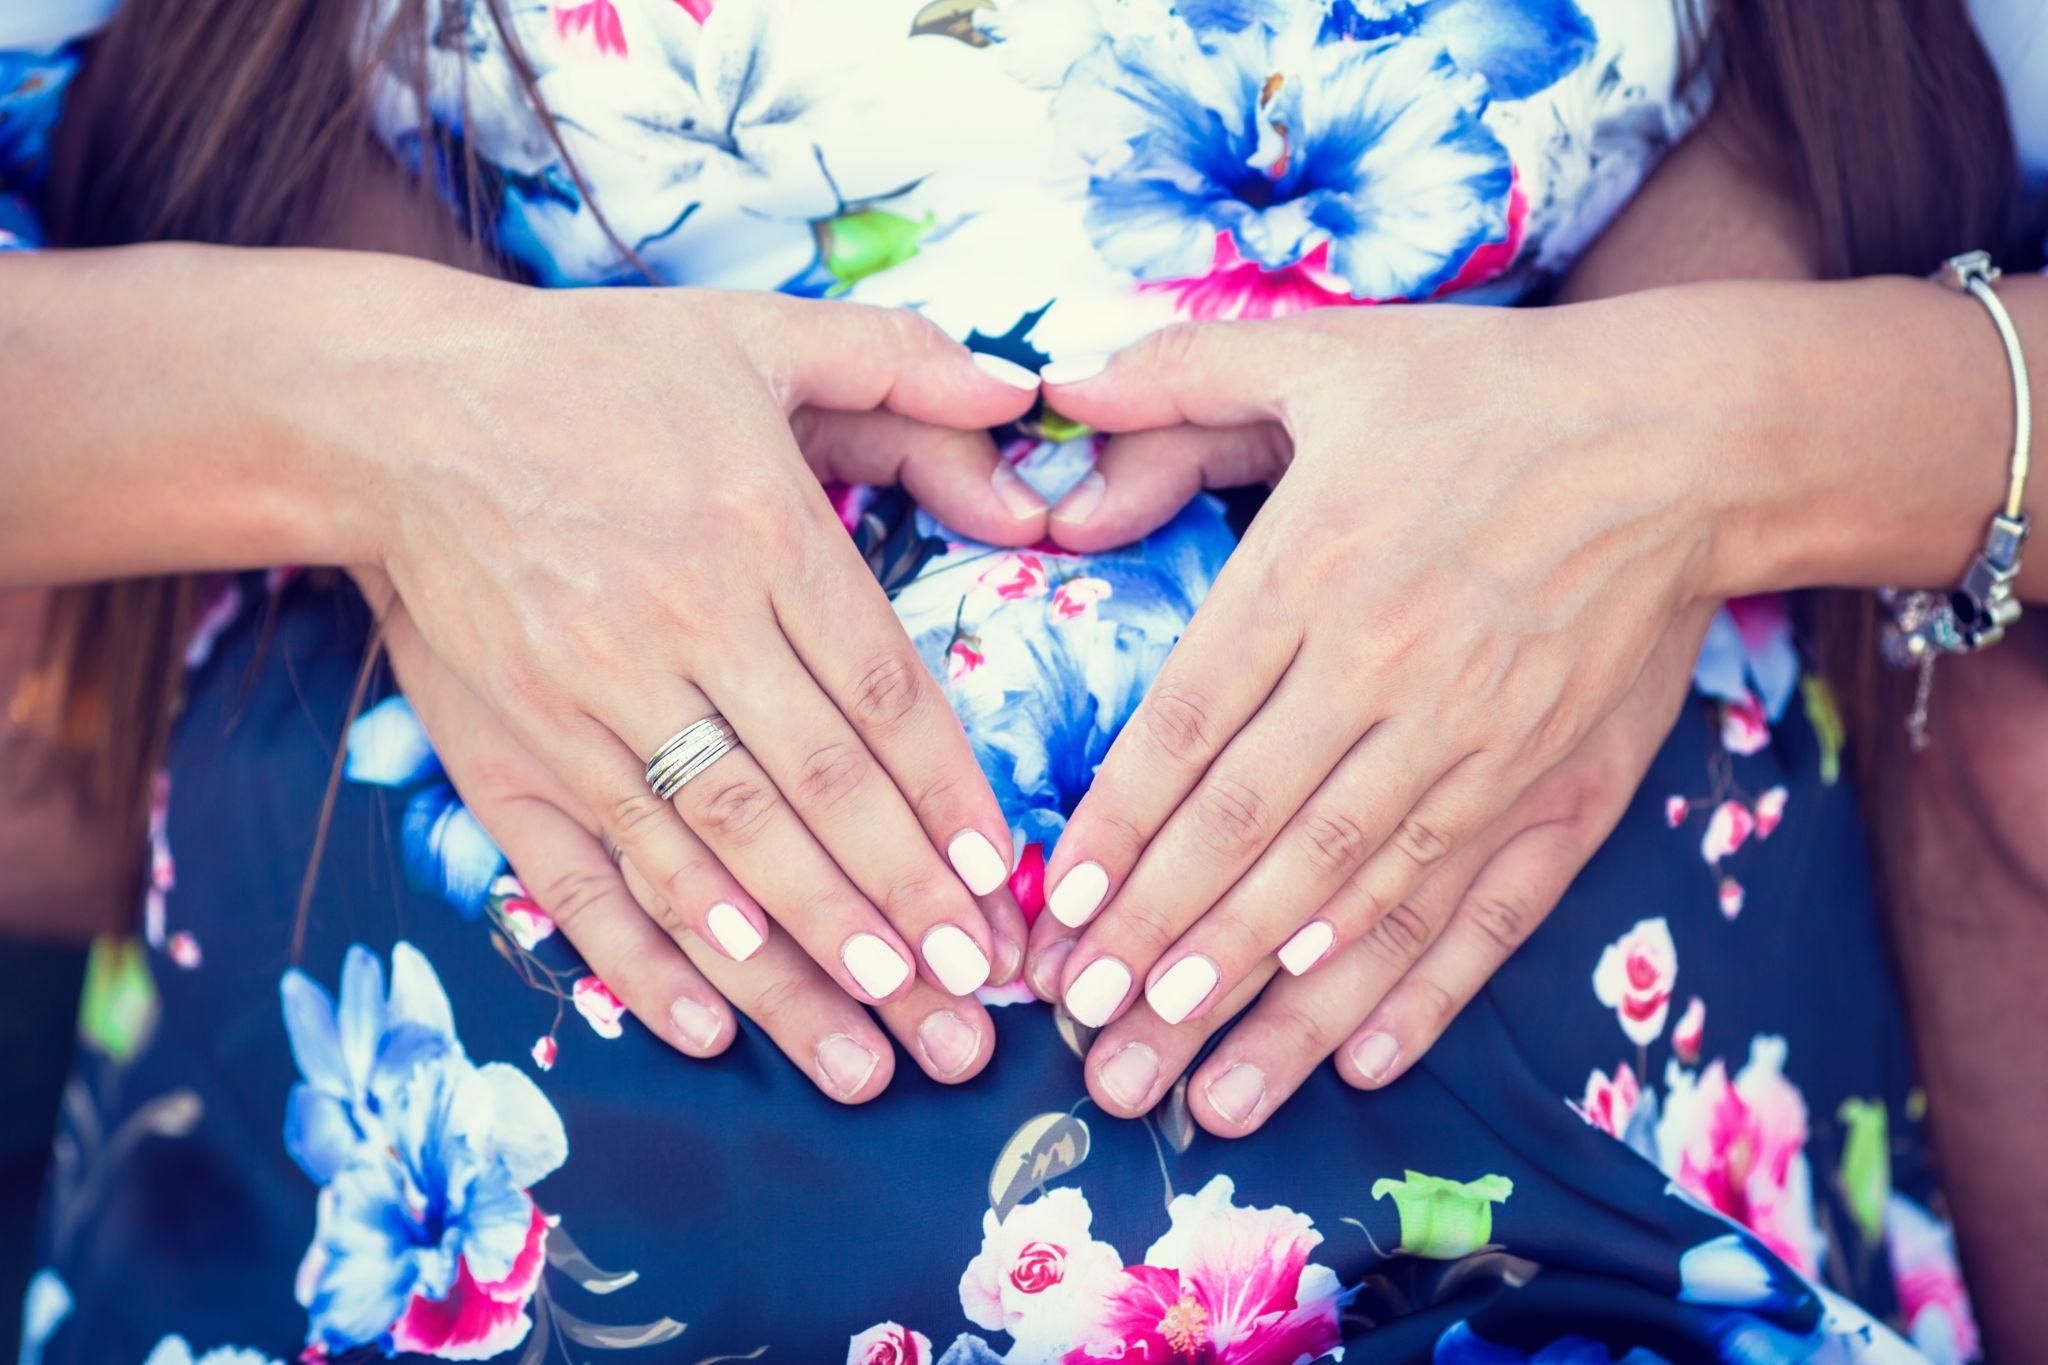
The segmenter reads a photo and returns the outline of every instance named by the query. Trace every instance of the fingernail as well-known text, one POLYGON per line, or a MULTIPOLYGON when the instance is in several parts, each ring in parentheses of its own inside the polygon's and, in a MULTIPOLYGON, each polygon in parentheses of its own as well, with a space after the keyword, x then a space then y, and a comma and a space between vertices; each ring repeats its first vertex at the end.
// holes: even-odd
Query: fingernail
POLYGON ((941 1010, 928 1015, 919 1026, 917 1033, 920 1048, 933 1069, 942 1077, 956 1077, 972 1063, 979 1049, 979 1033, 952 1012, 941 1010))
POLYGON ((1008 985, 1014 981, 1022 965, 1022 949, 1014 940, 1005 935, 999 933, 994 936, 995 956, 995 966, 990 979, 996 985, 1008 985))
POLYGON ((841 952, 842 962, 860 987, 872 998, 878 1001, 886 997, 904 982, 910 974, 910 965, 884 941, 871 933, 860 933, 846 941, 841 952))
POLYGON ((697 1049, 707 1049, 715 1043, 722 1029, 721 1021, 713 1011, 691 998, 685 996, 674 999, 668 1011, 672 1025, 683 1039, 697 1049))
POLYGON ((1044 384, 1063 385, 1077 383, 1098 375, 1105 369, 1110 358, 1109 353, 1095 353, 1059 358, 1041 367, 1037 378, 1044 384))
POLYGON ((1198 954, 1191 954, 1179 960, 1147 988, 1147 999, 1155 1013, 1168 1024, 1178 1024, 1209 996, 1220 976, 1213 962, 1198 954))
POLYGON ((848 1035, 835 1033, 824 1039, 818 1047, 817 1058, 820 1069, 835 1092, 843 1098, 849 1098, 861 1091, 879 1063, 878 1056, 848 1035))
POLYGON ((1128 968, 1115 958, 1105 957, 1090 963, 1076 979, 1066 993, 1065 1003, 1071 1015, 1085 1027, 1100 1027, 1107 1022, 1128 993, 1132 979, 1128 968))
POLYGON ((1124 1108, 1136 1111, 1145 1107, 1158 1076, 1159 1062, 1156 1053, 1144 1043, 1132 1042, 1119 1049, 1100 1069, 1099 1078, 1104 1090, 1124 1108))
POLYGON ((1059 999, 1059 984, 1065 963, 1074 946, 1074 940, 1066 939, 1055 942, 1034 956, 1030 965, 1031 982, 1036 993, 1044 1000, 1051 1001, 1059 999))
POLYGON ((972 353, 973 363, 985 373, 1003 384, 1021 390, 1037 390, 1040 382, 1039 376, 1028 369, 1000 356, 985 352, 972 353))
POLYGON ((1302 927, 1280 948, 1277 955, 1283 967, 1292 975, 1299 976, 1318 963, 1328 951, 1334 940, 1334 928, 1328 921, 1317 919, 1302 927))
POLYGON ((990 973, 990 963, 972 937, 956 925, 941 924, 926 935, 922 943, 923 957, 942 986, 955 997, 968 995, 986 983, 990 973))
POLYGON ((1053 889, 1046 903, 1056 920, 1072 929, 1084 926, 1103 901, 1108 887, 1108 874, 1098 863, 1084 862, 1071 869, 1053 889))
POLYGON ((736 962, 744 962, 762 946, 763 936, 736 906, 725 901, 713 905, 707 913, 707 926, 714 940, 724 953, 736 962))
POLYGON ((1377 1082, 1383 1079, 1398 1059, 1400 1046, 1394 1037, 1384 1032, 1374 1032, 1363 1039, 1351 1049, 1351 1057, 1356 1068, 1369 1080, 1377 1082))
POLYGON ((1234 1124, 1243 1127, 1256 1115, 1266 1092, 1266 1077, 1261 1069, 1249 1063, 1241 1062, 1232 1066, 1205 1086, 1205 1092, 1212 1106, 1234 1124))
POLYGON ((947 848, 948 859, 956 872, 975 896, 990 895, 1008 880, 1009 869, 991 841, 976 830, 964 830, 954 836, 947 848))
POLYGON ((1043 515, 1047 506, 1045 500, 1021 478, 1010 464, 999 460, 991 472, 990 483, 996 495, 1010 514, 1019 521, 1043 515))
POLYGON ((1063 523, 1078 524, 1086 521, 1102 502, 1106 489, 1106 481, 1099 472, 1091 470, 1072 487, 1055 507, 1052 513, 1053 519, 1063 523))

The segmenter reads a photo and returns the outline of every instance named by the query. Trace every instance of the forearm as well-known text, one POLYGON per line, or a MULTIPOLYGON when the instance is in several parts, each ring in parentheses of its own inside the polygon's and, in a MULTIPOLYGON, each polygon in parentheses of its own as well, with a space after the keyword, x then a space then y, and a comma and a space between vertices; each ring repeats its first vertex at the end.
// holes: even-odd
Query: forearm
POLYGON ((361 458, 357 429, 384 395, 395 402, 411 327, 421 314, 421 265, 385 257, 164 245, 104 251, 31 253, 0 258, 0 474, 0 585, 47 584, 155 573, 257 567, 280 563, 343 563, 369 556, 373 468, 361 458))

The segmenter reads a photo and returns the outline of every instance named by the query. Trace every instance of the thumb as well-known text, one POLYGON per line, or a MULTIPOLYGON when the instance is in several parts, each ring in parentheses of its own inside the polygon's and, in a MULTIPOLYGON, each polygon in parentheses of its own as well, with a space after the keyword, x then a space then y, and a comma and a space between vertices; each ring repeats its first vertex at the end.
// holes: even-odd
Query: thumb
POLYGON ((736 308, 735 338, 760 372, 774 385, 788 411, 804 405, 850 413, 885 408, 914 420, 959 429, 989 428, 1019 419, 1033 407, 1039 395, 1037 376, 1022 366, 998 356, 969 350, 932 322, 913 310, 762 295, 760 307, 736 308))
POLYGON ((1186 323, 1169 326, 1108 357, 1070 357, 1054 361, 1040 372, 1048 404, 1063 416, 1100 431, 1117 432, 1185 424, 1220 427, 1243 426, 1281 417, 1281 396, 1302 367, 1303 335, 1285 322, 1260 320, 1223 323, 1186 323))
POLYGON ((1020 546, 1038 543, 1045 534, 1047 504, 1002 460, 987 432, 958 430, 915 421, 888 411, 846 413, 804 408, 792 415, 792 428, 806 459, 822 481, 880 485, 901 484, 919 504, 955 532, 991 545, 1020 546))
POLYGON ((1136 541, 1169 521, 1201 491, 1270 481, 1278 477, 1291 457, 1292 443, 1277 422, 1262 422, 1248 426, 1219 428, 1174 426, 1115 435, 1107 442, 1092 471, 1052 509, 1050 536, 1061 547, 1078 553, 1105 550, 1136 541))

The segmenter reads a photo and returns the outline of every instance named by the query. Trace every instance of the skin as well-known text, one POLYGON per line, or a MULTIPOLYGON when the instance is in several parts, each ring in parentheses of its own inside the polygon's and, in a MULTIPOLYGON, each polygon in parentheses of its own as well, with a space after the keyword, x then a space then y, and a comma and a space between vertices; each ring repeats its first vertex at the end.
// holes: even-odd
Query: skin
MULTIPOLYGON (((1668 625, 1700 604, 1767 589, 1956 581, 2003 494, 2011 420, 2003 355, 1978 303, 1919 280, 1702 284, 1544 310, 1372 309, 1164 332, 1115 357, 1095 376, 1048 374, 1048 396, 1065 414, 1110 432, 1271 422, 1286 435, 1273 494, 1077 810, 1047 870, 1057 913, 1068 874, 1087 862, 1107 872, 1108 903, 1063 957, 1055 988, 1087 1023, 1117 1018, 1145 998, 1169 1021, 1217 1013, 1266 958, 1317 917, 1330 924, 1338 950, 1378 925, 1589 735, 1642 677, 1668 625), (1161 989, 1166 976, 1190 956, 1208 963, 1216 985, 1198 1000, 1161 989), (1443 373, 1488 375, 1488 384, 1448 410, 1429 396, 1443 373), (1088 971, 1112 990, 1075 989, 1088 971)), ((2020 277, 1999 289, 2024 336, 2048 337, 2048 282, 2020 277)), ((2038 599, 2048 568, 2037 555, 2018 587, 2038 599)), ((1033 945, 1036 980, 1058 929, 1033 945)))
POLYGON ((934 928, 954 925, 984 965, 1011 955, 943 851, 967 830, 1008 860, 1008 831, 959 728, 821 493, 822 478, 903 483, 975 534, 1022 544, 1043 534, 1043 508, 1004 482, 983 426, 1020 415, 1034 398, 1029 376, 991 374, 929 323, 905 313, 700 291, 533 291, 424 262, 359 252, 246 251, 167 245, 0 260, 0 334, 16 359, 0 382, 9 501, 0 515, 0 584, 49 584, 131 574, 299 563, 357 566, 388 578, 429 647, 571 793, 654 888, 670 931, 701 930, 713 904, 732 904, 763 938, 771 915, 857 999, 892 1002, 939 978, 922 950, 934 928), (648 794, 640 756, 717 708, 747 740, 668 805, 648 794), (842 953, 860 935, 901 966, 858 981, 842 953))

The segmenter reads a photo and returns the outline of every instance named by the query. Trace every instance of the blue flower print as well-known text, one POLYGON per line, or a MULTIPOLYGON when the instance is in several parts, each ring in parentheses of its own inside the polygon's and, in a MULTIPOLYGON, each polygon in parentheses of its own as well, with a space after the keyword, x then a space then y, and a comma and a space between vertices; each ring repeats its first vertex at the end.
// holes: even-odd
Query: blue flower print
POLYGON ((567 1140, 560 1116, 526 1074, 504 1063, 472 1064, 455 1033, 449 1002, 429 962, 407 943, 393 949, 389 992, 377 957, 358 945, 345 956, 338 1002, 302 972, 288 971, 280 984, 287 1032, 303 1077, 288 1099, 285 1144, 291 1157, 320 1185, 315 1234, 299 1273, 298 1298, 309 1314, 309 1341, 337 1353, 371 1341, 406 1350, 452 1344, 451 1323, 500 1349, 526 1334, 525 1306, 538 1284, 547 1225, 528 1191, 567 1159, 567 1140))
POLYGON ((393 695, 367 710, 349 726, 343 775, 349 780, 409 792, 401 828, 401 845, 406 879, 415 889, 440 896, 468 919, 482 913, 492 884, 507 864, 501 851, 445 779, 438 757, 408 701, 393 695))
POLYGON ((1485 81, 1459 72, 1441 44, 1424 40, 1318 41, 1319 13, 1281 26, 1256 21, 1235 32, 1184 27, 1110 35, 1073 66, 1053 104, 1054 123, 1091 165, 1086 228, 1105 260, 1148 281, 1197 277, 1209 269, 1222 233, 1244 258, 1272 271, 1296 264, 1321 249, 1357 299, 1422 298, 1453 278, 1478 247, 1505 238, 1513 172, 1507 152, 1484 122, 1485 81))
POLYGON ((1571 0, 1333 0, 1324 29, 1326 36, 1371 40, 1397 35, 1416 35, 1441 44, 1457 69, 1484 77, 1491 97, 1502 102, 1527 98, 1547 88, 1586 60, 1596 48, 1596 33, 1589 17, 1571 0))

